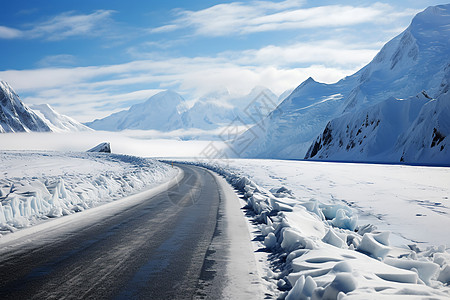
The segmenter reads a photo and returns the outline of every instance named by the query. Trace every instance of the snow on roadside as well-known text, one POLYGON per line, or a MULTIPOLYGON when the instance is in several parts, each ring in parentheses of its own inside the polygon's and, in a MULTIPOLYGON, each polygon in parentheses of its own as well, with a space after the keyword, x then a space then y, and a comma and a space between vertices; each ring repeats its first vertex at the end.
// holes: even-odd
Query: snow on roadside
POLYGON ((13 232, 17 229, 27 227, 49 218, 59 217, 88 209, 135 193, 143 189, 163 183, 175 176, 177 171, 164 164, 151 159, 142 158, 131 156, 100 153, 66 152, 32 152, 6 151, 0 153, 0 234, 13 232))
POLYGON ((327 204, 314 200, 300 200, 288 189, 284 187, 268 190, 246 177, 242 169, 221 164, 204 163, 196 161, 192 163, 206 167, 225 177, 230 184, 235 187, 247 202, 247 208, 254 213, 253 220, 259 223, 259 238, 262 242, 263 250, 271 253, 271 264, 273 272, 267 279, 273 281, 283 293, 280 298, 291 299, 394 299, 402 298, 415 299, 448 299, 450 295, 450 251, 444 246, 432 246, 423 251, 412 245, 410 249, 391 246, 389 242, 389 231, 378 231, 371 225, 358 225, 352 209, 343 204, 327 204))

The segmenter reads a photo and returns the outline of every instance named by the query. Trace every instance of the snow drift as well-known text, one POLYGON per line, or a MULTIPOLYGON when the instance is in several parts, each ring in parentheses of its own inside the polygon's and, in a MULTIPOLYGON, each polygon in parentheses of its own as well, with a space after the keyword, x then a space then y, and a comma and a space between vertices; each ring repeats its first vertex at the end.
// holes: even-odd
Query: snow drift
POLYGON ((260 240, 270 255, 273 272, 267 275, 266 280, 272 281, 281 292, 280 299, 392 299, 396 298, 433 299, 447 299, 450 295, 449 283, 450 254, 444 246, 432 246, 423 251, 413 245, 408 249, 389 246, 389 231, 378 231, 371 225, 356 225, 355 216, 349 206, 324 204, 317 201, 297 198, 290 190, 284 187, 267 190, 237 171, 219 164, 195 162, 216 172, 225 177, 229 183, 235 187, 247 204, 246 208, 252 212, 245 215, 251 216, 252 221, 258 224, 259 233, 255 239, 260 240))
POLYGON ((0 159, 3 175, 0 181, 0 229, 1 233, 13 232, 18 228, 26 227, 46 219, 71 214, 121 198, 137 192, 143 189, 163 183, 175 175, 176 170, 154 160, 130 156, 100 153, 52 152, 16 152, 11 151, 0 153, 0 159))

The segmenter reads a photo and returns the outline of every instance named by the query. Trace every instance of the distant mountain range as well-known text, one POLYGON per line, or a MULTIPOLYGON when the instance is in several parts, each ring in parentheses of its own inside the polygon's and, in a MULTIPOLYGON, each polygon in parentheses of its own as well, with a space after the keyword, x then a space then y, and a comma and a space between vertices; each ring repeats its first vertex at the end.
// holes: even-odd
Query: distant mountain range
POLYGON ((0 133, 15 132, 57 132, 80 131, 90 131, 91 129, 67 116, 59 114, 47 104, 33 106, 33 109, 24 104, 19 97, 14 91, 9 84, 3 81, 0 81, 0 133))
POLYGON ((151 97, 145 102, 131 106, 128 110, 120 111, 102 119, 98 119, 92 122, 85 123, 86 125, 96 130, 117 131, 128 129, 170 131, 180 129, 187 129, 194 128, 208 130, 217 128, 221 126, 226 126, 238 118, 244 124, 254 124, 255 122, 252 118, 252 110, 261 105, 261 100, 266 100, 273 104, 272 109, 278 102, 278 98, 273 92, 266 88, 262 87, 255 87, 249 94, 241 97, 232 97, 227 91, 223 91, 201 97, 192 107, 188 107, 188 105, 182 96, 175 92, 170 90, 161 92, 151 97))
MULTIPOLYGON (((238 125, 254 125, 236 139, 230 139, 230 155, 241 157, 351 161, 422 163, 450 165, 449 139, 450 131, 450 4, 430 7, 415 16, 407 29, 384 46, 371 62, 354 74, 332 84, 319 83, 310 77, 292 91, 283 93, 278 99, 268 88, 256 87, 249 94, 242 97, 232 97, 227 90, 218 91, 200 98, 191 106, 177 93, 171 90, 158 93, 142 103, 134 105, 128 109, 85 124, 96 130, 118 131, 129 129, 168 131, 196 128, 204 130, 216 129, 239 120, 238 125)), ((68 117, 59 114, 47 105, 34 106, 33 110, 26 106, 7 83, 0 81, 0 132, 45 131, 77 131, 90 129, 68 117)))
POLYGON ((334 84, 319 83, 310 78, 297 87, 278 107, 263 120, 234 141, 233 151, 243 157, 343 160, 353 161, 416 162, 443 162, 450 163, 446 137, 450 134, 449 99, 448 93, 450 64, 450 5, 441 5, 428 8, 415 16, 410 25, 405 31, 387 43, 370 63, 354 74, 345 78, 334 84), (240 142, 257 136, 253 143, 248 144, 240 142))

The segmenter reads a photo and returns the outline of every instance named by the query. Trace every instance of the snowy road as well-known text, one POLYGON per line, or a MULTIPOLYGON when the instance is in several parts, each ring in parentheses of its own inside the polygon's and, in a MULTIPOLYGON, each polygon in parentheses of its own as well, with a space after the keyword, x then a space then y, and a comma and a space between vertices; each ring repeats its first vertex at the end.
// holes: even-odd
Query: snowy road
MULTIPOLYGON (((246 228, 242 214, 237 220, 228 220, 225 215, 233 216, 224 203, 226 193, 218 177, 199 167, 179 165, 185 174, 177 183, 165 191, 118 211, 112 210, 102 219, 88 217, 89 213, 80 213, 75 222, 60 222, 49 230, 38 231, 7 242, 0 240, 0 299, 55 299, 68 298, 91 299, 182 299, 201 298, 206 295, 213 299, 220 298, 225 288, 232 294, 227 285, 230 275, 227 257, 237 251, 241 252, 242 258, 251 270, 241 270, 243 275, 251 273, 256 278, 240 278, 243 285, 252 286, 244 281, 258 278, 251 251, 242 254, 242 248, 251 249, 248 233, 242 234, 242 227, 246 228), (242 238, 230 238, 229 232, 239 230, 242 238), (218 240, 226 240, 230 247, 220 247, 218 240), (220 260, 214 258, 214 254, 221 253, 220 260), (216 250, 210 249, 216 240, 216 250)), ((238 206, 234 210, 234 215, 239 212, 238 206)))

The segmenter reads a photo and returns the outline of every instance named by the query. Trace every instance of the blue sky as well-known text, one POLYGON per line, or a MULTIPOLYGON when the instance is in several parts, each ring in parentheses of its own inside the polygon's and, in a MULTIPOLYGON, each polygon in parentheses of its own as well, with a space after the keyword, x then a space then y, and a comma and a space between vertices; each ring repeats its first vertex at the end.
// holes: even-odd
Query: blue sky
POLYGON ((104 116, 143 101, 159 91, 169 88, 179 92, 189 101, 218 90, 228 89, 231 94, 246 94, 256 85, 266 86, 278 94, 297 85, 310 76, 319 81, 330 83, 353 73, 372 59, 382 45, 405 29, 415 14, 429 6, 441 3, 433 1, 396 1, 384 2, 360 1, 321 1, 288 0, 282 1, 126 1, 111 0, 81 1, 19 1, 3 2, 0 15, 0 79, 10 83, 27 105, 49 103, 59 111, 83 122, 104 116))

